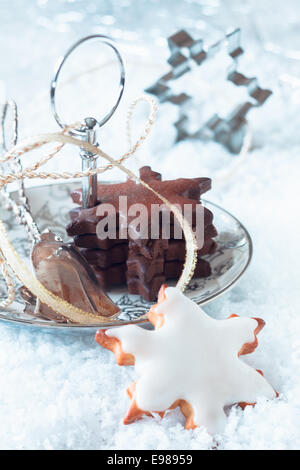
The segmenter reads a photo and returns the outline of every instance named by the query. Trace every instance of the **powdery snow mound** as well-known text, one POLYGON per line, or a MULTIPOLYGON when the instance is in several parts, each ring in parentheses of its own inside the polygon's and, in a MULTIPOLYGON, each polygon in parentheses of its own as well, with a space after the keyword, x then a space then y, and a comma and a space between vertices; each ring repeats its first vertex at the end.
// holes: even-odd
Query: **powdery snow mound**
POLYGON ((214 194, 214 200, 221 203, 241 219, 249 229, 254 241, 254 259, 248 271, 236 287, 206 307, 207 312, 217 318, 224 318, 234 313, 244 316, 259 316, 265 319, 266 327, 259 336, 259 346, 255 353, 244 359, 250 364, 264 371, 266 377, 281 395, 271 403, 262 401, 254 408, 248 407, 244 412, 235 407, 230 411, 225 432, 214 440, 204 429, 185 431, 179 411, 170 411, 165 419, 147 418, 129 426, 124 426, 121 421, 129 403, 124 390, 133 379, 132 368, 116 366, 113 354, 101 349, 92 338, 58 337, 1 326, 0 345, 0 446, 4 449, 101 449, 209 449, 217 444, 224 449, 300 449, 300 382, 299 373, 300 347, 300 327, 299 316, 300 294, 298 283, 300 252, 298 240, 299 228, 297 191, 300 178, 299 148, 285 146, 273 148, 270 142, 262 149, 253 151, 243 166, 234 185, 214 194))

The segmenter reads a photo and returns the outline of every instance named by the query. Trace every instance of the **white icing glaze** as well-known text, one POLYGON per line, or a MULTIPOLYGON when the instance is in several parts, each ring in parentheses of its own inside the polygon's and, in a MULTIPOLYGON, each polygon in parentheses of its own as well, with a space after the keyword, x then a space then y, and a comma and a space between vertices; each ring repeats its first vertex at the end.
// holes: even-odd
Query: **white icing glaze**
POLYGON ((237 356, 244 343, 251 343, 255 340, 254 331, 259 323, 254 319, 237 317, 224 320, 216 320, 210 317, 195 303, 189 299, 176 288, 168 287, 165 292, 166 300, 156 307, 156 313, 164 313, 164 324, 159 330, 149 331, 133 325, 108 330, 106 334, 121 340, 124 352, 135 355, 135 367, 138 377, 136 389, 136 402, 140 409, 150 411, 164 411, 179 399, 184 399, 193 407, 195 425, 206 425, 211 432, 217 432, 221 430, 225 420, 224 407, 240 402, 255 403, 258 397, 275 398, 275 391, 257 371, 246 364, 237 356))

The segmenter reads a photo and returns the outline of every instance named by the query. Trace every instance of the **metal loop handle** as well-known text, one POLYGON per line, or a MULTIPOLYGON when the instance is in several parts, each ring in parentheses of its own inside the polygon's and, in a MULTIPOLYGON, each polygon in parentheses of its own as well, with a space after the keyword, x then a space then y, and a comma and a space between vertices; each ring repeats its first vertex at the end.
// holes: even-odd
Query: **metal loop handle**
POLYGON ((5 152, 7 152, 9 148, 15 145, 16 145, 18 137, 18 115, 16 103, 12 100, 8 100, 10 101, 6 101, 2 108, 1 115, 1 127, 0 140, 0 144, 3 148, 5 152), (8 111, 10 108, 13 114, 12 121, 12 140, 11 142, 8 146, 7 143, 5 132, 5 122, 7 118, 8 111))
MULTIPOLYGON (((55 74, 50 86, 50 95, 51 107, 54 117, 59 125, 63 129, 69 126, 60 118, 57 112, 56 105, 56 91, 59 75, 64 64, 73 51, 82 44, 90 40, 98 40, 112 49, 116 56, 120 70, 120 77, 118 94, 116 102, 111 109, 102 119, 98 120, 94 118, 98 126, 101 127, 112 117, 119 104, 124 91, 125 79, 125 70, 123 61, 119 51, 118 50, 113 39, 107 36, 99 34, 95 34, 83 38, 78 41, 68 49, 64 56, 62 56, 56 68, 55 74)), ((78 129, 73 129, 69 132, 82 137, 86 136, 86 128, 83 124, 83 127, 78 129)))

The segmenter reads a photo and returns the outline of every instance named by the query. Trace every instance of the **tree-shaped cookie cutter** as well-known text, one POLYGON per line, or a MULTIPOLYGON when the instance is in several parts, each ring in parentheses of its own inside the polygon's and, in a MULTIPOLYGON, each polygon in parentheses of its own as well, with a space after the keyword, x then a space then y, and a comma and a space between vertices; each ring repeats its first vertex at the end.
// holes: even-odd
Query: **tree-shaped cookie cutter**
POLYGON ((145 90, 156 97, 160 103, 169 102, 179 107, 180 111, 178 120, 174 124, 177 131, 177 142, 186 139, 211 139, 221 143, 233 153, 238 153, 242 146, 245 134, 246 116, 251 109, 263 105, 272 93, 271 90, 261 88, 256 77, 247 77, 238 71, 238 59, 244 52, 241 46, 241 29, 237 28, 228 33, 221 39, 207 48, 203 39, 194 40, 190 34, 183 30, 176 33, 168 38, 168 46, 171 54, 167 61, 171 67, 170 71, 162 76, 151 86, 145 90), (200 66, 206 61, 213 58, 224 44, 232 61, 226 79, 238 87, 245 87, 250 99, 243 102, 232 110, 226 118, 221 118, 217 112, 194 132, 187 130, 190 119, 186 113, 185 104, 194 98, 185 92, 177 94, 172 90, 172 82, 185 74, 192 72, 194 65, 200 66))

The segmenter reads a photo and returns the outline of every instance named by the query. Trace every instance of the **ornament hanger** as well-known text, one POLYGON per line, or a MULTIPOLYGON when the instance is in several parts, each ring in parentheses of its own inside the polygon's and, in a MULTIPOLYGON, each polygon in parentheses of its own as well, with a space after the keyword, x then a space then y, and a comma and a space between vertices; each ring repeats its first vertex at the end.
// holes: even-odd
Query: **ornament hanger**
MULTIPOLYGON (((67 51, 64 56, 60 59, 50 86, 50 94, 51 108, 55 119, 61 128, 65 129, 69 128, 68 132, 72 135, 79 136, 84 141, 97 146, 95 126, 101 127, 110 119, 116 110, 119 104, 123 94, 125 82, 125 70, 123 61, 120 53, 116 46, 115 42, 110 38, 104 35, 98 34, 88 36, 81 39, 71 46, 67 51), (96 40, 108 46, 112 49, 116 56, 120 71, 120 77, 117 98, 114 104, 108 113, 103 118, 97 119, 94 117, 86 117, 83 122, 79 127, 70 129, 68 124, 64 123, 57 111, 56 102, 56 92, 59 75, 63 66, 70 55, 81 45, 86 42, 92 40, 96 40)), ((82 207, 85 208, 95 206, 97 199, 97 174, 82 178, 82 207)), ((94 170, 97 166, 97 154, 88 152, 84 149, 81 149, 80 156, 82 160, 82 170, 94 170)))
MULTIPOLYGON (((154 122, 157 109, 156 103, 151 97, 141 96, 132 103, 129 109, 127 126, 129 130, 134 108, 142 101, 148 102, 150 108, 149 117, 143 133, 130 149, 117 160, 111 158, 97 147, 85 141, 81 141, 67 134, 68 128, 57 134, 47 134, 27 139, 13 147, 0 158, 0 165, 4 164, 13 165, 18 161, 18 168, 10 173, 0 173, 0 196, 5 195, 9 203, 7 207, 13 209, 19 223, 26 226, 31 237, 35 242, 35 247, 43 248, 43 242, 46 248, 52 243, 54 254, 59 256, 67 253, 73 257, 70 251, 60 240, 46 239, 40 240, 40 234, 31 215, 26 195, 25 199, 19 195, 18 201, 14 201, 7 190, 7 185, 13 182, 22 182, 26 179, 40 178, 44 179, 66 179, 81 178, 104 172, 116 166, 132 178, 147 186, 122 165, 123 161, 134 154, 147 137, 154 122), (71 143, 88 152, 102 157, 109 162, 106 166, 91 171, 52 173, 54 172, 36 171, 44 165, 58 153, 66 143, 71 143), (23 168, 20 160, 23 154, 51 142, 55 142, 57 137, 59 140, 58 145, 49 153, 31 166, 23 168), (61 247, 53 246, 53 242, 60 242, 61 247), (60 141, 61 136, 65 136, 67 141, 60 141)), ((15 290, 10 270, 23 285, 20 292, 26 303, 34 307, 43 303, 54 312, 70 321, 83 325, 97 325, 108 322, 108 317, 102 305, 97 315, 93 312, 71 303, 62 296, 57 295, 47 288, 48 283, 44 280, 46 287, 31 271, 18 255, 11 244, 3 223, 0 218, 0 265, 8 290, 8 297, 0 302, 0 309, 8 307, 14 300, 15 290)), ((12 131, 18 131, 17 106, 12 101, 10 105, 13 113, 12 131)), ((0 119, 3 136, 8 104, 3 109, 0 119)), ((96 286, 99 300, 104 299, 100 288, 96 286)), ((46 271, 47 281, 54 280, 48 269, 46 271)), ((86 261, 81 259, 81 275, 86 261)), ((72 268, 72 263, 64 263, 64 271, 68 265, 72 268)), ((115 313, 110 318, 109 322, 115 321, 115 313)), ((67 282, 73 279, 67 274, 67 282)), ((65 288, 64 293, 73 291, 65 288)), ((0 141, 2 147, 5 136, 0 141)), ((47 256, 46 258, 51 263, 51 257, 47 256)), ((52 233, 45 233, 46 238, 52 233)), ((107 302, 111 301, 106 296, 107 302)), ((45 259, 42 255, 39 259, 45 259)), ((17 136, 16 132, 11 133, 17 136)), ((56 280, 55 285, 59 285, 56 280)), ((78 291, 75 287, 74 292, 78 291)), ((83 286, 81 281, 81 290, 83 286)))

